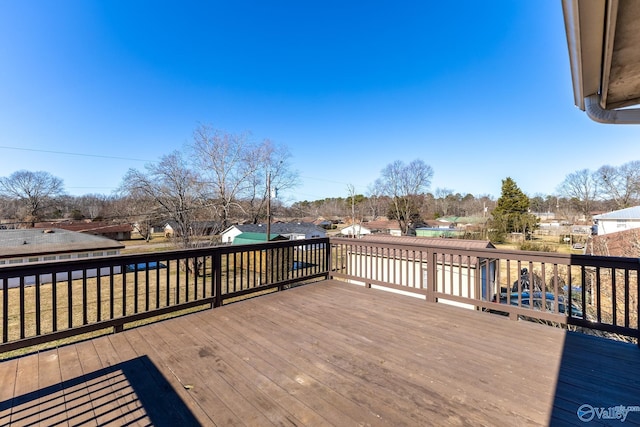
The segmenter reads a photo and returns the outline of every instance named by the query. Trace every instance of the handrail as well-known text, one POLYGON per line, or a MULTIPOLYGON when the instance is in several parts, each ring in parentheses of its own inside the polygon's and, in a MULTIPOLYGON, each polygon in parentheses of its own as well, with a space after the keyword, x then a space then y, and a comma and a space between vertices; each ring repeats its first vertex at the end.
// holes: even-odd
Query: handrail
POLYGON ((0 266, 0 353, 11 351, 100 330, 116 332, 135 322, 188 310, 217 307, 230 300, 258 293, 284 289, 293 285, 328 277, 329 240, 328 238, 232 246, 230 245, 129 255, 123 255, 0 266))
POLYGON ((0 353, 96 331, 118 332, 137 322, 190 310, 217 307, 238 298, 281 289, 319 279, 332 278, 415 296, 429 301, 505 315, 514 320, 525 318, 567 326, 582 327, 638 339, 640 310, 638 302, 640 264, 638 259, 506 250, 485 248, 467 249, 444 244, 403 244, 334 237, 327 238, 232 246, 225 246, 4 266, 0 267, 0 353))
POLYGON ((636 258, 609 257, 524 251, 516 251, 487 248, 468 249, 454 248, 450 245, 380 242, 379 240, 332 238, 333 254, 331 277, 371 287, 406 293, 426 300, 507 315, 514 320, 523 318, 563 325, 570 325, 625 336, 636 340, 640 337, 639 328, 640 307, 638 303, 640 263, 636 258))

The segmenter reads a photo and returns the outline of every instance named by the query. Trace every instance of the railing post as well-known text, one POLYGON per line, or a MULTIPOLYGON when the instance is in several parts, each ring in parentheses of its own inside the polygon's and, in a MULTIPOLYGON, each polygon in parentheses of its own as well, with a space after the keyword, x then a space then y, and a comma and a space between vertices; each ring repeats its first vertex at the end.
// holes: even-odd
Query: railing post
POLYGON ((427 273, 426 296, 426 300, 429 302, 437 302, 435 295, 435 291, 437 283, 437 253, 432 250, 431 248, 427 248, 427 273))
POLYGON ((330 239, 326 238, 325 249, 325 273, 326 271, 325 278, 327 280, 331 278, 330 271, 331 273, 332 259, 332 252, 331 247, 332 247, 330 239))
POLYGON ((215 251, 212 256, 212 276, 213 284, 214 300, 213 307, 220 307, 222 304, 222 276, 221 255, 221 251, 215 251))

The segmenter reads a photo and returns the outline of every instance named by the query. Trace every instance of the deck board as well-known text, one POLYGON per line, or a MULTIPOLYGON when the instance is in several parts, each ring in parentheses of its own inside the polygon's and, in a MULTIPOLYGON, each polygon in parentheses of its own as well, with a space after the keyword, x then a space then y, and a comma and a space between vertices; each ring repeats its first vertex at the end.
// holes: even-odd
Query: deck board
MULTIPOLYGON (((285 426, 360 425, 383 426, 446 425, 585 425, 577 416, 577 408, 584 403, 603 408, 618 405, 640 405, 640 350, 636 346, 498 316, 338 282, 327 281, 268 295, 19 358, 0 362, 0 425, 48 425, 54 421, 60 425, 207 425, 285 426)), ((640 425, 640 412, 629 414, 624 425, 640 425)))

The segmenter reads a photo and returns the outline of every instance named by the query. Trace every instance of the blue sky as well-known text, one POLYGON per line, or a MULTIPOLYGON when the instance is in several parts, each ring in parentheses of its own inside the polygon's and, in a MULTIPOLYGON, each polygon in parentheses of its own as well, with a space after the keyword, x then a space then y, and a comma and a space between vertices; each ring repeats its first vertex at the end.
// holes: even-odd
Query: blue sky
POLYGON ((568 173, 640 159, 639 127, 596 125, 574 106, 560 1, 429 2, 337 1, 159 1, 24 0, 0 2, 0 177, 21 170, 44 170, 63 179, 68 194, 111 193, 129 168, 141 168, 191 141, 192 132, 200 122, 233 133, 249 132, 256 141, 266 138, 290 148, 292 165, 301 175, 300 187, 283 195, 284 201, 347 197, 349 184, 363 194, 388 163, 421 158, 435 170, 430 189, 445 188, 464 194, 500 196, 501 180, 510 175, 527 195, 552 194, 568 173))

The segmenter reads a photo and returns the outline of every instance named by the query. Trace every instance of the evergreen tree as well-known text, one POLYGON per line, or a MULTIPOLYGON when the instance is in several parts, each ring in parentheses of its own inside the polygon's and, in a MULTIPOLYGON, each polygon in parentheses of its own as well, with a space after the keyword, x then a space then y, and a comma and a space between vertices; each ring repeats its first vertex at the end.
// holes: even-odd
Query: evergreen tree
POLYGON ((508 177, 502 181, 502 186, 501 195, 497 202, 496 206, 491 213, 493 218, 490 221, 491 236, 492 240, 499 241, 503 241, 506 234, 516 232, 528 234, 532 232, 537 226, 537 219, 534 214, 529 213, 530 201, 528 197, 522 192, 513 179, 508 177))

